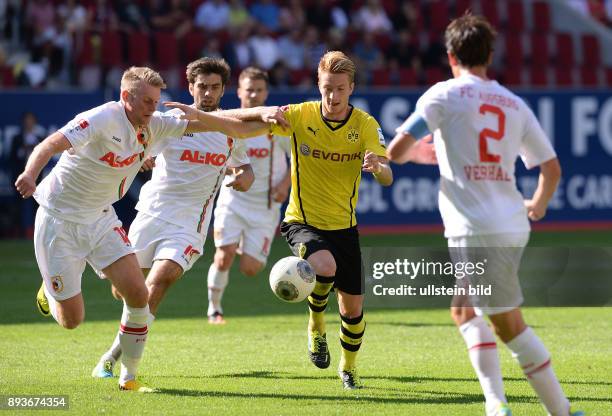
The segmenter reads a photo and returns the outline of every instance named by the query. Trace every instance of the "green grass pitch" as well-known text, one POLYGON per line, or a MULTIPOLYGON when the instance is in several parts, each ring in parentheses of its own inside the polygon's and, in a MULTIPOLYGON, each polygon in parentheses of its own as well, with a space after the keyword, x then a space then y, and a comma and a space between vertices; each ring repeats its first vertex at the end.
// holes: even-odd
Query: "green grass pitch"
MULTIPOLYGON (((83 289, 86 305, 86 321, 76 330, 68 331, 61 328, 52 320, 39 316, 34 307, 34 297, 40 282, 31 242, 0 241, 0 395, 69 395, 70 414, 136 414, 159 415, 177 414, 254 415, 379 415, 483 415, 482 396, 462 341, 446 310, 436 309, 408 310, 366 310, 367 329, 359 360, 360 373, 366 388, 357 392, 344 392, 335 371, 341 351, 336 337, 339 321, 333 295, 327 316, 332 364, 328 370, 319 370, 309 363, 306 354, 306 306, 285 304, 274 298, 268 286, 267 270, 253 280, 232 272, 224 303, 228 325, 209 327, 204 318, 206 306, 205 276, 213 253, 211 242, 207 242, 206 254, 187 275, 173 287, 162 305, 151 331, 140 372, 145 383, 160 389, 160 393, 145 395, 117 391, 117 379, 97 380, 90 377, 91 370, 116 333, 122 306, 110 296, 108 283, 97 279, 89 267, 83 279, 83 289)), ((523 313, 552 353, 554 367, 575 409, 585 410, 588 415, 612 415, 612 308, 526 308, 523 313)), ((544 415, 542 408, 505 347, 499 347, 507 394, 515 415, 544 415)), ((531 245, 591 245, 612 246, 612 235, 608 232, 586 233, 533 233, 531 245)), ((383 237, 367 236, 362 238, 362 246, 395 246, 444 245, 440 235, 405 235, 383 237)), ((270 262, 290 254, 283 240, 278 237, 274 244, 270 262)), ((0 411, 6 415, 19 412, 0 411)))

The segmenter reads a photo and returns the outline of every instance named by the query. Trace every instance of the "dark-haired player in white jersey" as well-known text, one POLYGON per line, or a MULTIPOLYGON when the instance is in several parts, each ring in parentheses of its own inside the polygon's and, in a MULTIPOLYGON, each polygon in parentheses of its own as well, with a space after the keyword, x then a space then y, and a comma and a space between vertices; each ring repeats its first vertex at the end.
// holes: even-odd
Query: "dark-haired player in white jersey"
MULTIPOLYGON (((220 132, 204 132, 184 135, 179 139, 171 141, 156 158, 152 178, 142 187, 137 208, 138 214, 130 226, 129 237, 140 266, 146 276, 146 283, 149 293, 148 304, 152 315, 157 315, 158 308, 168 290, 184 273, 188 271, 202 254, 213 209, 214 200, 223 183, 226 188, 242 192, 248 191, 255 178, 247 155, 246 140, 236 140, 220 132), (228 168, 233 171, 233 176, 225 175, 228 168)), ((205 57, 197 60, 187 66, 186 74, 190 92, 194 100, 193 107, 206 112, 217 111, 230 76, 230 68, 223 59, 205 57)), ((105 378, 113 376, 113 367, 121 355, 123 349, 118 336, 109 350, 103 355, 91 376, 105 378)), ((252 129, 254 135, 268 130, 267 124, 257 123, 259 131, 252 129)), ((167 113, 178 115, 183 113, 176 108, 167 113)))
POLYGON ((457 298, 453 300, 452 315, 467 345, 471 362, 477 374, 485 396, 487 415, 511 415, 504 391, 494 331, 510 349, 548 413, 555 416, 582 415, 582 411, 571 413, 569 401, 562 390, 551 366, 551 355, 531 328, 525 324, 519 307, 523 300, 517 274, 523 250, 529 238, 529 219, 536 221, 544 217, 548 203, 558 185, 561 171, 555 152, 531 110, 520 98, 487 76, 487 68, 492 58, 495 31, 483 17, 466 15, 451 22, 445 31, 446 47, 454 78, 434 85, 418 100, 415 111, 398 129, 387 153, 391 160, 401 164, 411 160, 414 142, 433 131, 435 149, 441 177, 440 183, 439 206, 452 256, 468 262, 485 253, 490 256, 486 272, 499 282, 493 289, 505 293, 501 299, 457 298), (516 187, 514 164, 519 155, 527 168, 540 167, 540 174, 537 188, 532 198, 524 201, 516 187), (481 315, 488 315, 494 330, 487 324, 481 315))

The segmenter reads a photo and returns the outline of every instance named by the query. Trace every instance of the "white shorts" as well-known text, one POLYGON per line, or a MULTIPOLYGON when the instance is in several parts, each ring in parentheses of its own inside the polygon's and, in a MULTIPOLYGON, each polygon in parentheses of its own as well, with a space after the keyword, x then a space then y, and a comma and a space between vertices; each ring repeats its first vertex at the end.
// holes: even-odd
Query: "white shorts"
POLYGON ((97 221, 89 225, 71 222, 54 217, 42 206, 37 211, 35 222, 34 242, 36 259, 48 293, 57 301, 69 299, 81 292, 81 278, 87 262, 98 272, 107 267, 119 259, 133 252, 129 239, 112 207, 108 208, 97 221))
POLYGON ((477 262, 485 260, 485 272, 482 276, 473 275, 457 280, 457 286, 464 287, 480 285, 491 285, 491 295, 469 295, 469 302, 474 308, 477 315, 493 315, 510 311, 520 306, 523 302, 523 298, 518 273, 523 252, 529 240, 529 232, 458 237, 452 237, 447 240, 453 262, 477 262))
POLYGON ((202 254, 204 242, 206 236, 141 212, 139 212, 129 228, 129 237, 141 268, 151 268, 155 260, 172 260, 182 267, 184 273, 188 271, 202 254))
MULTIPOLYGON (((224 205, 217 205, 215 210, 214 231, 214 236, 215 246, 218 247, 239 243, 238 254, 247 254, 263 264, 266 263, 270 248, 280 220, 280 209, 263 210, 261 215, 257 216, 257 221, 249 220, 242 215, 236 210, 224 205)), ((249 218, 253 218, 252 210, 249 214, 249 218)))

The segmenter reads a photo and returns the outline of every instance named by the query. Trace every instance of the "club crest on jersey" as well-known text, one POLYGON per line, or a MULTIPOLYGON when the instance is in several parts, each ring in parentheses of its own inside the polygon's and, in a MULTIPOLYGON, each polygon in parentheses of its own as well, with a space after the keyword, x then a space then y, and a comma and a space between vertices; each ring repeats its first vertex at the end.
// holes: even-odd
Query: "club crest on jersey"
POLYGON ((63 280, 61 275, 59 275, 51 277, 51 281, 52 287, 55 292, 56 293, 60 293, 64 290, 64 285, 63 280))
POLYGON ((144 146, 146 146, 148 143, 151 137, 150 132, 147 127, 140 127, 136 133, 136 135, 138 142, 144 146))
POLYGON ((300 145, 300 152, 305 156, 309 156, 311 151, 309 146, 306 144, 304 143, 300 145))
POLYGON ((350 127, 347 136, 347 140, 351 143, 356 143, 359 139, 359 134, 355 128, 354 127, 350 127))

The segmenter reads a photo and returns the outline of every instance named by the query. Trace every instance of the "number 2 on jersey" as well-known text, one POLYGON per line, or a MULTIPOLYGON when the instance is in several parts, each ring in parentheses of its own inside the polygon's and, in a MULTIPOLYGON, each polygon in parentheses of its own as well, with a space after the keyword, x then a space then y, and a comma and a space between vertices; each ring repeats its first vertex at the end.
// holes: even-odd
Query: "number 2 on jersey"
POLYGON ((490 138, 496 140, 501 140, 505 133, 505 114, 502 109, 496 106, 488 104, 482 104, 479 109, 480 114, 492 113, 497 116, 498 122, 498 126, 497 130, 486 128, 481 131, 479 135, 479 145, 480 161, 483 162, 499 163, 501 159, 500 155, 489 153, 488 148, 487 139, 490 138))

